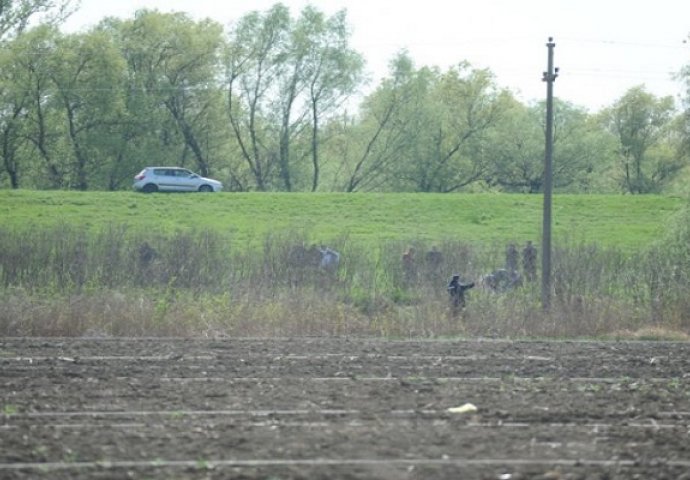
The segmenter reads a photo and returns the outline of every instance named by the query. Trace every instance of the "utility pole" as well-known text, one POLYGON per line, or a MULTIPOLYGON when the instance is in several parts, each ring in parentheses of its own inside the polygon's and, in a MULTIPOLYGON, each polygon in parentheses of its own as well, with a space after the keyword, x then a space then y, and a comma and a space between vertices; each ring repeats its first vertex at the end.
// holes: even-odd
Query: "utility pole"
POLYGON ((552 166, 553 154, 553 85, 558 75, 558 69, 553 67, 554 48, 555 44, 550 36, 546 45, 548 49, 548 64, 547 71, 543 73, 543 79, 547 84, 546 113, 546 122, 544 176, 543 182, 544 188, 543 215, 542 248, 542 288, 541 293, 543 310, 549 310, 551 303, 551 250, 552 184, 553 170, 552 166))

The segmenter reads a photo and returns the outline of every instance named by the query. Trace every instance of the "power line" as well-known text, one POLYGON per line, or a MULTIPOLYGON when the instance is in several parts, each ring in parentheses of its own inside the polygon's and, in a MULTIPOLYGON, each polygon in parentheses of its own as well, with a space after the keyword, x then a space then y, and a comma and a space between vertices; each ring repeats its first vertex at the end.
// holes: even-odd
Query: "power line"
POLYGON ((687 49, 687 44, 684 39, 679 39, 678 44, 632 42, 630 41, 625 41, 606 39, 595 39, 573 38, 564 37, 567 44, 568 42, 587 43, 592 43, 606 45, 647 48, 676 49, 687 49))

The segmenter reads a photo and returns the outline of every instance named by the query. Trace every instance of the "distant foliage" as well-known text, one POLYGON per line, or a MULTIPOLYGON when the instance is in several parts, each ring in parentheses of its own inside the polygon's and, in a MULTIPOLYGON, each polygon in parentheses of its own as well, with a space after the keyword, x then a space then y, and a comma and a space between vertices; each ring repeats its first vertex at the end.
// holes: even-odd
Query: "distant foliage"
MULTIPOLYGON (((209 19, 197 20, 186 14, 143 9, 129 19, 107 18, 85 32, 63 33, 58 24, 77 2, 68 0, 0 1, 0 188, 21 189, 125 190, 131 186, 132 177, 147 165, 177 165, 223 181, 226 191, 355 192, 542 192, 545 104, 524 105, 515 93, 499 85, 490 69, 477 68, 461 58, 446 70, 433 65, 417 66, 404 50, 391 59, 389 71, 363 98, 359 94, 367 84, 364 55, 353 48, 346 9, 329 16, 310 5, 295 13, 279 3, 263 12, 253 11, 227 26, 209 19)), ((688 173, 690 134, 688 111, 679 112, 673 98, 656 98, 641 86, 633 88, 610 107, 593 114, 571 103, 555 101, 554 188, 558 193, 654 193, 674 191, 688 173)), ((679 75, 687 83, 689 69, 679 75)))

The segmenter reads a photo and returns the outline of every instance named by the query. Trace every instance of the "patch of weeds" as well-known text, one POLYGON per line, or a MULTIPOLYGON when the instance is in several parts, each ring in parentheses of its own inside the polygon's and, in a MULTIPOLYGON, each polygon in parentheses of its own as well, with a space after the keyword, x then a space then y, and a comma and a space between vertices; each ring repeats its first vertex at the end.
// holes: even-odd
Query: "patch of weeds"
POLYGON ((154 324, 162 324, 167 314, 172 307, 176 296, 174 285, 176 281, 176 277, 173 277, 169 282, 165 291, 156 304, 153 319, 154 324))
POLYGON ((10 416, 14 415, 18 413, 18 407, 14 405, 8 404, 4 405, 2 409, 2 413, 6 416, 10 416))
POLYGON ((391 299, 395 304, 400 305, 413 305, 418 303, 418 299, 413 296, 410 292, 404 289, 397 288, 392 291, 390 295, 391 299))
POLYGON ((577 386, 577 389, 581 392, 595 392, 593 393, 600 392, 602 389, 602 385, 598 383, 584 383, 586 384, 581 384, 577 386))
POLYGON ((675 378, 670 379, 668 383, 668 387, 671 389, 676 390, 682 387, 682 385, 681 380, 677 377, 673 377, 675 378))
POLYGON ((493 217, 485 212, 481 213, 476 215, 471 216, 470 222, 476 225, 483 225, 488 223, 492 218, 493 217))
POLYGON ((357 310, 366 315, 374 315, 382 312, 387 309, 387 304, 382 298, 373 296, 368 292, 363 289, 355 287, 351 291, 349 297, 350 302, 354 305, 357 310))
POLYGON ((681 342, 690 341, 690 336, 684 332, 662 327, 655 326, 653 327, 644 327, 634 331, 629 331, 627 330, 616 332, 613 338, 627 340, 650 341, 677 341, 681 342))
POLYGON ((48 453, 49 449, 47 446, 43 445, 39 445, 32 450, 33 455, 41 458, 45 458, 47 453, 48 453))
POLYGON ((63 462, 66 463, 76 463, 77 461, 77 453, 72 450, 73 449, 67 448, 66 448, 63 455, 63 462))
POLYGON ((179 420, 183 418, 184 417, 184 413, 179 411, 175 411, 170 413, 170 418, 174 420, 179 420))

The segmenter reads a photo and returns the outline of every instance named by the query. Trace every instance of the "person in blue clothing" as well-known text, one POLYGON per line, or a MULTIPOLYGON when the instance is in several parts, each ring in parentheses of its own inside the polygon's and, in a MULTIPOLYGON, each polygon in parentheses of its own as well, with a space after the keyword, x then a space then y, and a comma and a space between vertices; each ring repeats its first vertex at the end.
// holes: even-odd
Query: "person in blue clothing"
POLYGON ((323 246, 319 249, 321 254, 320 267, 325 270, 331 272, 335 272, 338 268, 340 260, 340 255, 337 251, 325 246, 323 246))

